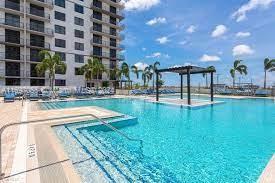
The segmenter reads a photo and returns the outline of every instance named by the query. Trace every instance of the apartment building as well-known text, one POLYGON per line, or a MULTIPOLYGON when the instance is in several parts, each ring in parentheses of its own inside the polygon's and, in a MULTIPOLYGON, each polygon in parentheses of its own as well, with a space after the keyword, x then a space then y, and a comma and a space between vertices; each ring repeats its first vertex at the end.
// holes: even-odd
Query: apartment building
MULTIPOLYGON (((108 70, 112 70, 117 66, 118 62, 125 58, 119 52, 124 49, 121 43, 123 36, 119 33, 125 28, 121 23, 124 17, 122 13, 123 7, 119 0, 22 0, 1 0, 0 5, 0 86, 48 86, 49 82, 47 73, 40 75, 37 73, 35 67, 41 60, 38 54, 41 50, 47 50, 53 53, 59 54, 62 60, 66 63, 67 67, 66 74, 56 70, 55 86, 85 86, 85 79, 80 69, 87 61, 88 58, 95 57, 99 58, 108 70)), ((116 79, 115 76, 103 73, 99 78, 101 84, 108 85, 112 85, 116 79)), ((95 77, 87 83, 90 86, 94 86, 96 81, 95 77)))

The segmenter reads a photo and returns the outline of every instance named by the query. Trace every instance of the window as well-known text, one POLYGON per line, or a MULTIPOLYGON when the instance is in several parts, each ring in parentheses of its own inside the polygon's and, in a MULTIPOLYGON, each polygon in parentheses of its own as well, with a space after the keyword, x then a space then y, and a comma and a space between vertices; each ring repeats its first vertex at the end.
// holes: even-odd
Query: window
POLYGON ((65 0, 55 0, 55 5, 58 6, 65 8, 65 0))
POLYGON ((60 56, 61 60, 62 61, 66 61, 66 53, 62 52, 55 52, 55 54, 60 56))
POLYGON ((65 21, 65 14, 60 12, 55 11, 55 19, 63 21, 65 21))
POLYGON ((114 25, 116 25, 117 24, 116 19, 117 18, 111 17, 110 18, 109 22, 114 25))
POLYGON ((116 50, 114 49, 110 49, 110 57, 115 58, 116 58, 116 50))
POLYGON ((45 41, 45 37, 43 36, 38 35, 34 34, 30 34, 30 45, 33 46, 40 47, 44 47, 46 46, 45 41))
POLYGON ((84 50, 84 44, 83 43, 75 42, 75 50, 85 51, 84 50))
POLYGON ((75 54, 75 62, 78 63, 84 63, 84 55, 81 55, 75 54))
POLYGON ((56 79, 55 82, 55 86, 66 86, 66 80, 58 79, 56 79))
POLYGON ((80 69, 82 68, 75 68, 75 75, 83 75, 84 74, 82 70, 80 69))
POLYGON ((83 14, 84 13, 84 9, 83 6, 76 4, 75 5, 75 12, 77 12, 83 14))
POLYGON ((84 26, 84 20, 82 18, 74 17, 74 22, 75 24, 80 26, 84 26))
POLYGON ((110 34, 114 36, 118 35, 117 34, 117 32, 115 28, 111 28, 110 26, 110 34))
POLYGON ((66 46, 66 41, 61 39, 55 39, 55 46, 58 47, 65 48, 66 46))
POLYGON ((84 38, 84 31, 76 30, 75 31, 75 37, 82 38, 84 38))
POLYGON ((5 13, 5 24, 17 27, 22 27, 22 25, 20 21, 20 16, 11 14, 5 13))
POLYGON ((62 26, 58 25, 55 25, 55 33, 62 34, 66 34, 66 28, 62 26))
POLYGON ((115 7, 111 6, 110 7, 110 12, 116 14, 117 11, 115 7))
POLYGON ((116 41, 116 39, 110 38, 110 46, 115 47, 117 46, 116 41))

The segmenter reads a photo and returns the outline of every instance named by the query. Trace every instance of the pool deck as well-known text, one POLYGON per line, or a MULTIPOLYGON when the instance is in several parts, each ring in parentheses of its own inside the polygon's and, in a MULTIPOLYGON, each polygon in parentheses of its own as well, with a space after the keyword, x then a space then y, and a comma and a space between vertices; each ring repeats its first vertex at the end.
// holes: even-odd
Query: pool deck
MULTIPOLYGON (((75 122, 79 122, 94 119, 94 117, 86 116, 47 121, 42 123, 36 124, 22 125, 8 128, 2 135, 2 160, 3 158, 2 169, 5 174, 4 179, 0 181, 1 182, 54 182, 81 182, 80 178, 73 167, 72 163, 52 129, 51 126, 75 122)), ((29 120, 37 120, 75 115, 92 114, 102 118, 120 116, 121 114, 98 107, 85 107, 43 111, 37 106, 38 102, 25 102, 24 107, 20 101, 16 101, 12 103, 3 103, 1 100, 0 105, 0 115, 1 119, 0 126, 14 122, 19 122, 29 120)), ((257 182, 264 183, 275 182, 275 154, 274 154, 259 178, 257 182)), ((160 98, 159 103, 163 103, 182 106, 188 106, 186 98, 182 100, 169 98, 160 98)), ((138 98, 152 102, 156 102, 154 96, 115 96, 111 98, 138 98)), ((211 103, 210 101, 192 99, 192 106, 194 107, 216 104, 220 102, 211 103)), ((243 98, 259 98, 257 97, 251 97, 221 96, 224 98, 245 99, 243 98)), ((67 100, 76 100, 71 98, 67 100)))

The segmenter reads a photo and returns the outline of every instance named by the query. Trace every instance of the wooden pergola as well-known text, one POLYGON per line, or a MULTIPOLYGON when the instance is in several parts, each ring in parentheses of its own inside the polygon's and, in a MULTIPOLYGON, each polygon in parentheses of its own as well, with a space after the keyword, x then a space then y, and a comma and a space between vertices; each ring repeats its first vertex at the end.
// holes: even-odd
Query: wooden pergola
POLYGON ((211 82, 210 86, 211 92, 211 99, 212 103, 214 99, 213 93, 214 94, 213 84, 214 84, 213 80, 213 76, 216 71, 217 70, 205 68, 194 66, 183 66, 181 67, 173 67, 165 69, 162 69, 156 70, 156 76, 157 74, 156 81, 156 101, 159 101, 159 79, 159 75, 160 73, 169 72, 176 73, 180 75, 181 83, 181 99, 183 99, 183 75, 187 75, 187 89, 188 105, 191 105, 191 75, 194 74, 204 74, 210 73, 211 75, 211 82))

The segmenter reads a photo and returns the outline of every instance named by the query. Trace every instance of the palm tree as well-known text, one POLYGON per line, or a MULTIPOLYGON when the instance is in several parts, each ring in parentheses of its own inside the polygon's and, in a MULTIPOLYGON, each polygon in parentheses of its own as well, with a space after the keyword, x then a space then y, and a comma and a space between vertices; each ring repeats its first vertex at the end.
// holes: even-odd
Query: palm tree
POLYGON ((127 78, 129 81, 130 79, 130 70, 128 64, 125 62, 124 61, 121 65, 121 72, 123 76, 124 74, 125 78, 127 78))
POLYGON ((134 74, 135 74, 137 79, 139 79, 139 73, 143 71, 141 70, 139 70, 138 67, 137 68, 134 64, 132 67, 131 65, 131 69, 134 74))
POLYGON ((146 84, 146 82, 150 82, 149 81, 152 77, 152 72, 150 71, 150 67, 148 66, 146 67, 145 68, 142 72, 142 79, 144 83, 144 88, 146 84))
POLYGON ((92 75, 93 69, 93 63, 91 59, 88 59, 87 64, 85 64, 85 65, 81 67, 81 71, 85 74, 84 75, 86 81, 86 85, 84 86, 87 86, 88 81, 92 80, 93 73, 92 75))
POLYGON ((52 90, 54 89, 55 73, 55 72, 57 69, 62 72, 65 73, 67 68, 65 63, 61 61, 61 57, 57 54, 53 54, 53 55, 49 52, 45 50, 39 52, 39 56, 44 59, 41 62, 36 65, 36 69, 37 73, 41 75, 48 71, 49 73, 50 86, 52 90))
POLYGON ((233 79, 233 87, 235 87, 235 78, 236 72, 238 72, 242 75, 243 74, 247 75, 247 66, 242 64, 241 65, 242 60, 236 60, 234 63, 234 65, 232 69, 230 71, 231 76, 233 79))
POLYGON ((264 60, 264 73, 265 71, 264 80, 264 89, 266 88, 266 84, 267 74, 268 71, 271 72, 275 71, 275 59, 271 60, 267 58, 264 60))
POLYGON ((159 65, 160 67, 160 62, 156 61, 153 65, 150 65, 150 69, 152 72, 153 86, 153 91, 155 87, 155 77, 156 71, 158 68, 159 65))
POLYGON ((98 89, 99 81, 98 83, 99 77, 99 75, 105 72, 106 73, 108 73, 107 69, 105 67, 102 63, 98 58, 95 57, 91 59, 88 59, 88 63, 81 67, 83 68, 81 68, 84 72, 85 78, 89 80, 91 80, 92 76, 96 76, 97 86, 98 89))
MULTIPOLYGON (((207 73, 203 73, 203 76, 206 80, 206 86, 204 87, 208 88, 208 80, 207 73)), ((209 70, 215 70, 215 67, 214 66, 210 66, 206 68, 209 70)))

